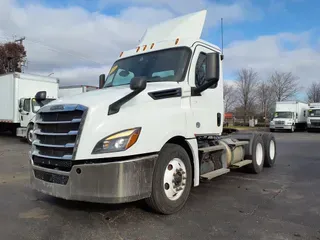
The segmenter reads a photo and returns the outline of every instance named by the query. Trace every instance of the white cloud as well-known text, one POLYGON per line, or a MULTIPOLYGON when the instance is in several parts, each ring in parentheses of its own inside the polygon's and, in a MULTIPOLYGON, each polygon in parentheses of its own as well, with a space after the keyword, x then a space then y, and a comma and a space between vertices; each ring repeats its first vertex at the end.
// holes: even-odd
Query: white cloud
POLYGON ((285 33, 281 33, 269 36, 261 36, 256 39, 245 41, 233 41, 225 50, 225 65, 224 69, 235 72, 240 68, 251 67, 257 71, 258 71, 261 77, 267 78, 269 74, 275 70, 284 71, 290 71, 300 78, 301 84, 305 86, 313 81, 319 81, 318 70, 320 67, 320 56, 316 50, 310 47, 309 41, 311 32, 304 32, 299 34, 285 33), (288 46, 291 48, 285 47, 284 43, 288 46))

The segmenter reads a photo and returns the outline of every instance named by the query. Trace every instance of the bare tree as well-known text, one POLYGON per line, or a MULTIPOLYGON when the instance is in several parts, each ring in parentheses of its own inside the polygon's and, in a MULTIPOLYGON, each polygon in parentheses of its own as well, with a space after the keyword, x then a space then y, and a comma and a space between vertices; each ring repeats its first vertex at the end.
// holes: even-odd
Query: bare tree
POLYGON ((293 97, 298 91, 299 86, 298 81, 299 78, 295 76, 290 72, 281 72, 275 71, 272 75, 270 79, 271 88, 275 95, 277 101, 281 101, 286 100, 289 98, 293 97))
POLYGON ((254 105, 256 98, 256 92, 259 81, 258 80, 258 73, 249 68, 250 69, 241 69, 238 73, 238 75, 236 83, 237 94, 239 102, 240 105, 243 110, 243 118, 245 124, 249 113, 250 112, 254 109, 254 105))
POLYGON ((225 112, 229 112, 233 108, 236 101, 235 88, 235 87, 225 82, 224 83, 223 87, 224 95, 224 104, 225 112))
POLYGON ((261 82, 258 87, 257 90, 257 96, 259 104, 259 106, 263 114, 265 122, 265 124, 267 123, 267 119, 270 114, 272 105, 274 103, 275 97, 272 90, 271 85, 266 82, 261 82))
POLYGON ((308 101, 311 102, 320 102, 320 82, 313 82, 309 88, 307 89, 307 93, 308 101))

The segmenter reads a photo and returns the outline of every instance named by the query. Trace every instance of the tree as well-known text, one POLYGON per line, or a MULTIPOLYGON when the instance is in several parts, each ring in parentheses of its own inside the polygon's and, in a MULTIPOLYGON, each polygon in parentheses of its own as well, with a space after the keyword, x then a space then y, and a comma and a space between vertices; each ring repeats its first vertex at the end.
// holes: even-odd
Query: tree
POLYGON ((26 52, 24 46, 21 44, 13 42, 9 42, 4 44, 0 44, 0 74, 17 71, 15 72, 21 72, 21 68, 22 64, 24 61, 26 56, 26 52))
POLYGON ((254 71, 250 68, 251 69, 241 69, 238 73, 238 75, 236 83, 236 88, 240 106, 242 107, 243 113, 243 118, 245 124, 249 113, 254 109, 254 105, 256 98, 256 92, 259 81, 258 80, 258 73, 254 71))
POLYGON ((307 89, 307 93, 308 101, 311 102, 320 102, 320 82, 313 82, 309 88, 307 89))
POLYGON ((299 83, 298 85, 298 80, 299 78, 295 76, 290 72, 281 72, 275 71, 272 75, 270 79, 271 88, 275 95, 277 101, 283 101, 295 96, 294 95, 298 92, 299 83))
POLYGON ((236 101, 235 90, 234 86, 231 85, 226 82, 225 81, 223 86, 224 96, 224 104, 225 112, 230 112, 233 107, 236 101))
POLYGON ((267 123, 267 119, 269 115, 270 117, 271 108, 275 98, 271 87, 269 83, 267 82, 261 82, 258 87, 257 90, 257 95, 258 101, 262 111, 263 117, 264 115, 265 124, 267 123))

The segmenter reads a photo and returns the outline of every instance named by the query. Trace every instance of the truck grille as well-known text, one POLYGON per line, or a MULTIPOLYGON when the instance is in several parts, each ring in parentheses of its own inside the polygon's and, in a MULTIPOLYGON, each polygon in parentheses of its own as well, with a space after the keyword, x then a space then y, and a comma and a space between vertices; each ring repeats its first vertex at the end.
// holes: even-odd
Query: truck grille
POLYGON ((283 121, 275 121, 275 124, 284 125, 286 123, 283 121))
POLYGON ((315 120, 311 119, 311 121, 310 119, 311 125, 316 126, 320 126, 320 120, 315 120))
POLYGON ((34 131, 35 135, 35 139, 33 143, 33 149, 32 156, 34 164, 45 168, 55 169, 63 171, 70 171, 72 167, 72 161, 75 156, 77 146, 81 132, 82 126, 84 122, 87 110, 87 108, 81 105, 52 105, 41 108, 37 114, 35 127, 34 131))

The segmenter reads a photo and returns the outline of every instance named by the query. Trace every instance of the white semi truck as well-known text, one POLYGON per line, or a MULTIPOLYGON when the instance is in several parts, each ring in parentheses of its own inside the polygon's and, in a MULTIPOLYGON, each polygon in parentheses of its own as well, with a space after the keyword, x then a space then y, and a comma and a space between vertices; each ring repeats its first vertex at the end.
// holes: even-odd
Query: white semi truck
POLYGON ((320 103, 309 103, 308 115, 307 122, 307 131, 310 132, 316 130, 320 130, 320 103))
MULTIPOLYGON (((229 136, 222 136, 224 116, 222 55, 219 47, 200 39, 206 15, 206 10, 164 22, 148 29, 138 47, 121 53, 106 78, 102 73, 99 80, 101 89, 53 101, 38 111, 35 128, 35 136, 30 153, 30 170, 31 184, 37 191, 63 199, 107 203, 119 203, 145 199, 151 208, 162 214, 171 214, 180 210, 187 201, 191 188, 199 185, 201 180, 208 180, 227 173, 233 168, 246 167, 254 173, 260 173, 264 167, 273 167, 276 157, 276 141, 272 133, 235 133, 229 136)), ((36 98, 39 103, 45 99, 45 92, 39 92, 36 98)))
POLYGON ((0 131, 11 131, 13 134, 26 139, 30 144, 32 139, 33 125, 36 113, 40 108, 39 104, 35 100, 35 95, 38 91, 43 90, 47 92, 48 98, 42 103, 45 104, 56 99, 58 95, 58 90, 59 80, 55 78, 22 73, 9 73, 0 76, 0 131))
POLYGON ((293 132, 297 129, 304 130, 306 130, 307 126, 307 118, 308 104, 303 102, 295 101, 283 101, 279 102, 276 102, 275 112, 269 126, 271 132, 275 131, 276 130, 290 130, 288 131, 293 132))
POLYGON ((83 93, 90 91, 97 90, 98 88, 99 87, 84 85, 75 85, 71 86, 60 86, 59 91, 59 98, 63 97, 70 96, 83 93))

